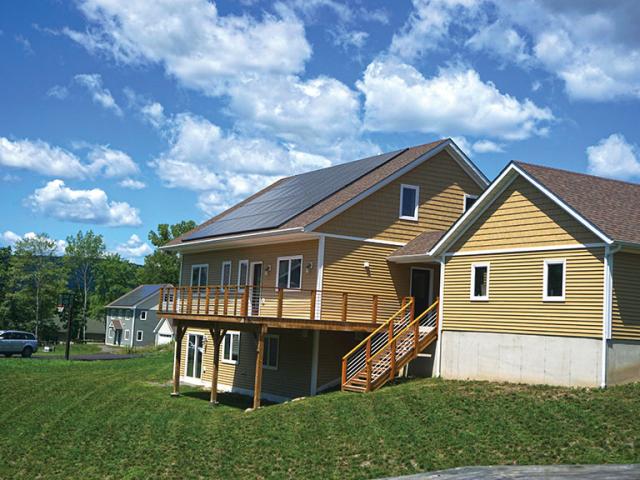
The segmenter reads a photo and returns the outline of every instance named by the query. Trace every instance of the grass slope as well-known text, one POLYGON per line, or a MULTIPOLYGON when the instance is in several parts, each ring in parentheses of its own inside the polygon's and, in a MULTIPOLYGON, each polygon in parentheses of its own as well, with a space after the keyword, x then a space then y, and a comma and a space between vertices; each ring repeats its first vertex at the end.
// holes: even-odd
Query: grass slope
POLYGON ((226 404, 212 410, 208 405, 208 393, 186 388, 181 398, 169 398, 170 354, 166 352, 132 360, 89 363, 14 359, 0 360, 0 478, 363 478, 404 474, 464 465, 640 462, 640 385, 591 391, 467 382, 419 380, 388 387, 369 395, 334 393, 245 413, 245 398, 223 395, 226 404))

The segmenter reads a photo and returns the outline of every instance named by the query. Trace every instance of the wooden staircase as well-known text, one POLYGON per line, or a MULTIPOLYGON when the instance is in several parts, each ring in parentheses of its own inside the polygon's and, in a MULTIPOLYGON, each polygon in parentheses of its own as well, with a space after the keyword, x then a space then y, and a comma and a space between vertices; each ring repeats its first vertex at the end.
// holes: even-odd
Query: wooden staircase
POLYGON ((402 307, 388 320, 378 328, 342 358, 342 391, 365 392, 376 390, 389 381, 394 379, 400 369, 416 357, 437 338, 438 330, 438 299, 426 310, 416 318, 414 314, 414 302, 412 297, 404 298, 402 307))

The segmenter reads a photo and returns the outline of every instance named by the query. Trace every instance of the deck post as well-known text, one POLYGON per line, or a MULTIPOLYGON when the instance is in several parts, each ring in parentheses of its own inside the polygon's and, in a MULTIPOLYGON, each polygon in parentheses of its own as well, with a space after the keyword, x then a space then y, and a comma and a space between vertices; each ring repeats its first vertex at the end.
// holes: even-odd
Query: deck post
POLYGON ((212 380, 210 402, 211 406, 214 406, 218 404, 217 398, 219 366, 220 347, 223 336, 221 334, 219 326, 209 330, 213 341, 213 359, 212 380))
POLYGON ((249 291, 249 287, 245 286, 243 291, 241 309, 241 316, 243 317, 247 317, 248 315, 248 307, 249 291))
POLYGON ((365 391, 367 392, 371 391, 372 372, 371 357, 371 339, 369 338, 366 344, 365 358, 366 372, 366 382, 365 391))
POLYGON ((178 287, 173 287, 173 307, 172 311, 173 313, 177 313, 177 309, 178 291, 178 287))
POLYGON ((208 315, 209 313, 210 299, 210 287, 207 286, 205 292, 205 315, 208 315))
POLYGON ((160 311, 164 311, 164 287, 162 287, 160 288, 159 305, 159 309, 160 311))
POLYGON ((253 409, 257 409, 260 407, 263 364, 264 345, 264 341, 267 330, 267 326, 263 324, 260 328, 256 353, 255 379, 254 390, 253 409))
POLYGON ((311 292, 310 305, 310 320, 315 320, 316 302, 316 290, 312 290, 311 292))
POLYGON ((175 397, 180 395, 179 391, 180 385, 181 360, 182 344, 184 335, 186 331, 186 327, 184 327, 178 322, 176 322, 176 332, 174 360, 173 385, 173 390, 171 396, 175 397))
POLYGON ((373 295, 372 304, 372 315, 371 320, 373 324, 377 323, 378 309, 379 298, 378 295, 373 295))
POLYGON ((192 314, 192 305, 193 297, 192 292, 193 294, 193 289, 192 287, 188 287, 187 294, 188 295, 187 302, 187 313, 192 314))
POLYGON ((223 302, 223 312, 224 316, 227 316, 228 314, 229 293, 229 292, 229 285, 222 287, 224 289, 223 302))
POLYGON ((342 296, 342 306, 341 319, 344 323, 345 322, 347 321, 348 303, 348 293, 343 291, 342 296))
POLYGON ((393 381, 395 377, 396 361, 396 341, 394 338, 391 343, 390 347, 391 349, 390 364, 390 368, 389 381, 393 381))
POLYGON ((215 288, 214 307, 214 315, 216 315, 217 317, 219 310, 219 288, 217 285, 215 288))
POLYGON ((277 307, 277 318, 281 320, 283 313, 283 304, 284 288, 278 288, 277 307))

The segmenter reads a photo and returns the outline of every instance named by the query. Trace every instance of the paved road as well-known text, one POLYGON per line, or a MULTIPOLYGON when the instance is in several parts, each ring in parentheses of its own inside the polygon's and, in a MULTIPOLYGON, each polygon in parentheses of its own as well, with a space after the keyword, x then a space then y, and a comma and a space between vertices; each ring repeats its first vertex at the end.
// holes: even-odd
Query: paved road
POLYGON ((640 479, 640 465, 635 463, 630 465, 567 465, 545 466, 504 466, 482 467, 463 467, 452 469, 407 476, 391 478, 387 480, 480 480, 523 480, 527 479, 562 480, 575 480, 579 479, 590 480, 635 480, 640 479))

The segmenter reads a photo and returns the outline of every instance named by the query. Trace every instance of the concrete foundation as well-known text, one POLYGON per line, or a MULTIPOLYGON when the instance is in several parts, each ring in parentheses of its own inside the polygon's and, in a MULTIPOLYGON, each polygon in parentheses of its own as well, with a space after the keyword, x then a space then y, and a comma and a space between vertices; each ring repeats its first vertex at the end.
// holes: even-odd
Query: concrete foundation
MULTIPOLYGON (((442 338, 441 375, 446 379, 504 381, 521 383, 595 387, 600 386, 602 349, 602 340, 585 338, 529 335, 443 331, 442 338)), ((640 354, 636 357, 640 362, 640 354)))
POLYGON ((607 355, 607 385, 613 385, 640 381, 640 342, 636 341, 610 340, 608 344, 607 355))

